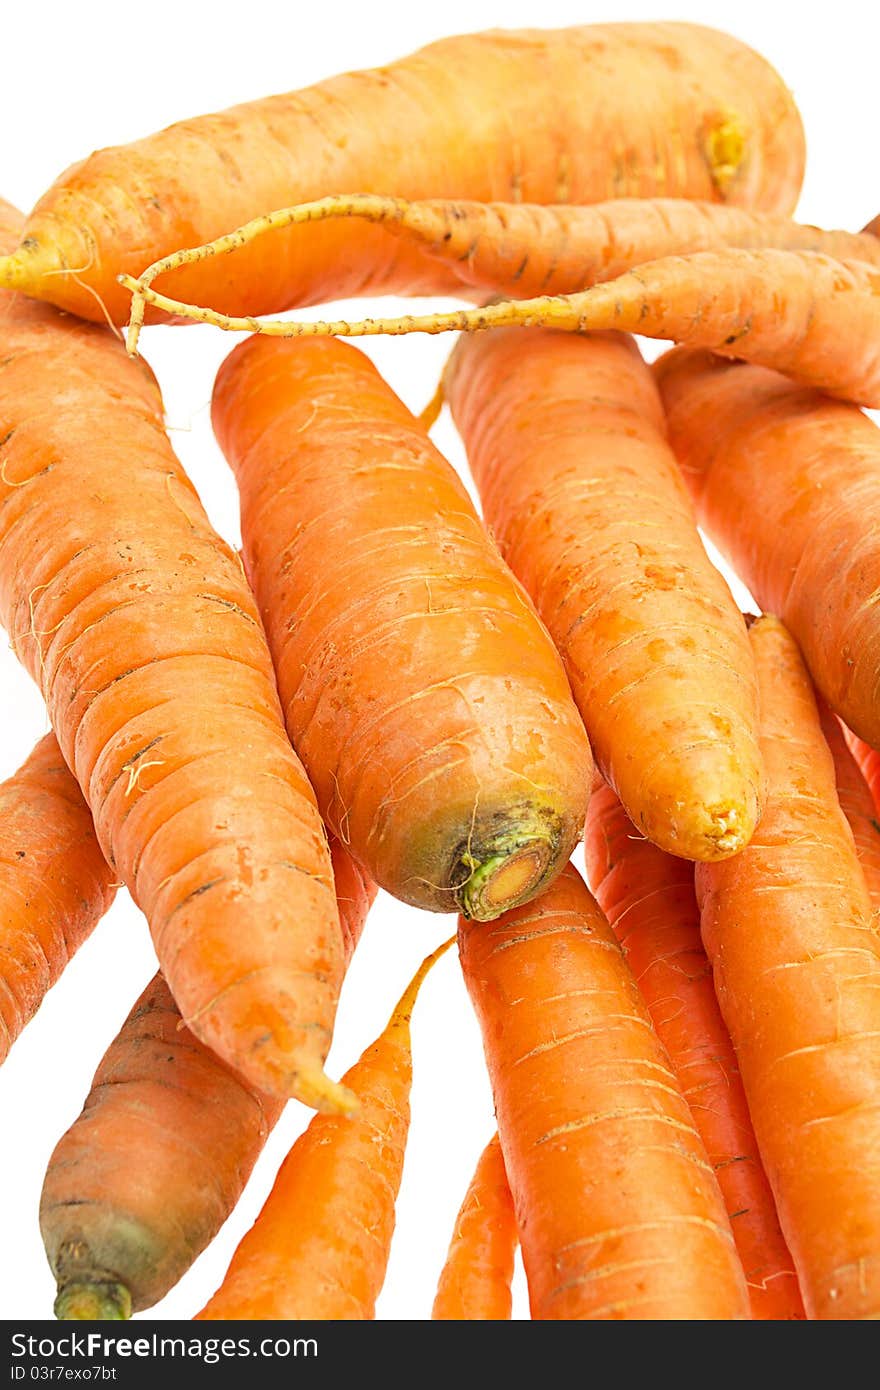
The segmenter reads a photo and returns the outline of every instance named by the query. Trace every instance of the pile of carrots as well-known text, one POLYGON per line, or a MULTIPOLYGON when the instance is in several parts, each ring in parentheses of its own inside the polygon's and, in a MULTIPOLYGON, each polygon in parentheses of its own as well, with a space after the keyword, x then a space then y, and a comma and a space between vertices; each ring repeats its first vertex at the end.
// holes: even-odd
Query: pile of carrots
POLYGON ((686 24, 621 24, 448 38, 394 64, 182 123, 129 146, 99 151, 61 176, 26 218, 3 204, 0 222, 0 622, 44 697, 52 729, 0 791, 0 1061, 123 884, 146 916, 159 968, 99 1064, 85 1106, 48 1161, 39 1220, 62 1319, 124 1319, 159 1302, 230 1215, 288 1097, 317 1111, 284 1162, 266 1204, 199 1319, 371 1319, 387 1268, 409 1129, 411 1016, 429 955, 375 1042, 341 1080, 324 1072, 342 983, 377 891, 458 918, 457 955, 482 1034, 498 1132, 478 1157, 428 1318, 506 1320, 517 1246, 537 1320, 880 1318, 880 432, 862 408, 880 405, 880 242, 872 231, 825 230, 791 221, 803 174, 804 136, 792 97, 766 60, 726 34, 686 24), (136 349, 143 324, 171 320, 249 331, 217 375, 211 419, 241 497, 242 554, 218 537, 167 438, 158 383, 136 349), (461 330, 430 408, 416 419, 346 335, 461 330), (342 323, 264 317, 307 304, 375 293, 456 295, 466 306, 450 313, 342 323), (465 444, 482 514, 428 432, 446 406, 465 444), (765 610, 747 622, 702 546, 701 526, 765 610), (632 333, 677 343, 649 367, 632 333), (584 843, 586 881, 570 860, 584 843))

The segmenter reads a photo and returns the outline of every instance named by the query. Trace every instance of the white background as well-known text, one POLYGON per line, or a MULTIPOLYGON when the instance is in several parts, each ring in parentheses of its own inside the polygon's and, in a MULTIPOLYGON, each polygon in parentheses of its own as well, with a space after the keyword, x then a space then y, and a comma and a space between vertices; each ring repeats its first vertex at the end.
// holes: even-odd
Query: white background
MULTIPOLYGON (((176 119, 310 83, 344 69, 384 62, 443 35, 490 27, 551 26, 616 19, 690 19, 728 29, 767 55, 792 87, 806 124, 809 155, 801 219, 857 230, 880 209, 880 164, 877 157, 877 61, 880 15, 873 5, 842 0, 830 7, 741 0, 734 6, 687 0, 595 4, 571 0, 448 0, 441 6, 339 1, 323 5, 244 0, 203 5, 188 0, 62 5, 53 0, 41 6, 4 6, 0 193, 26 210, 65 166, 97 147, 136 138, 176 119)), ((50 1318, 54 1288, 36 1227, 39 1194, 49 1152, 80 1109, 98 1059, 156 966, 145 923, 124 892, 16 1044, 0 1075, 0 1319, 50 1318)), ((386 1319, 426 1319, 458 1206, 493 1121, 479 1038, 454 956, 449 954, 427 981, 416 1016, 413 1121, 394 1246, 377 1316, 386 1319)), ((141 346, 162 382, 173 441, 217 528, 233 543, 239 538, 233 480, 211 436, 208 411, 213 375, 235 340, 210 330, 156 328, 145 333, 141 346)), ((375 1036, 419 959, 453 930, 453 919, 418 913, 382 896, 378 902, 346 983, 329 1070, 339 1076, 375 1036)), ((190 1319, 218 1286, 237 1242, 253 1220, 289 1147, 309 1118, 304 1108, 292 1102, 271 1140, 238 1208, 216 1240, 179 1285, 143 1319, 190 1319)), ((0 777, 12 773, 48 725, 37 692, 6 649, 0 650, 0 777)), ((367 349, 411 408, 420 409, 432 393, 450 342, 424 338, 368 342, 367 349)), ((434 436, 459 468, 463 454, 446 416, 434 436)), ((528 1316, 522 1272, 517 1273, 515 1316, 528 1316)), ((383 311, 390 301, 361 302, 358 314, 383 311)))

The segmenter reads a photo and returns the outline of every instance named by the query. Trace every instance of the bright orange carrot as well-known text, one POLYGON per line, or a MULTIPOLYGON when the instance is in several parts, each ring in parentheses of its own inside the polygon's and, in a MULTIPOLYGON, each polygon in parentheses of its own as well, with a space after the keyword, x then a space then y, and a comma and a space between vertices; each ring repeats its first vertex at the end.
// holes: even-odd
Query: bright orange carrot
POLYGON ((432 1313, 433 1320, 505 1320, 510 1318, 512 1305, 511 1288, 517 1239, 516 1220, 497 1132, 483 1151, 456 1221, 446 1262, 440 1276, 432 1313))
POLYGON ((307 1319, 336 1320, 372 1319, 388 1261, 409 1125, 412 1072, 410 1020, 421 983, 435 961, 453 943, 449 940, 427 957, 400 999, 384 1031, 345 1075, 344 1083, 359 1100, 354 1117, 317 1115, 286 1157, 273 1188, 255 1224, 240 1243, 221 1286, 198 1316, 199 1320, 307 1319))
POLYGON ((96 841, 92 819, 77 784, 65 764, 53 734, 42 738, 20 769, 0 786, 0 1063, 53 984, 113 901, 116 888, 113 874, 96 841))
POLYGON ((702 947, 692 865, 663 853, 638 833, 609 786, 593 790, 588 813, 585 843, 588 879, 618 939, 682 1089, 719 1183, 748 1285, 753 1319, 803 1319, 804 1311, 791 1256, 785 1244, 752 1127, 736 1057, 714 993, 711 968, 702 947))
POLYGON ((688 1108, 611 928, 571 865, 537 902, 511 912, 490 927, 460 922, 459 943, 465 979, 480 1022, 506 1168, 515 1206, 534 1319, 725 1319, 749 1317, 748 1293, 718 1185, 688 1108))
POLYGON ((810 1317, 845 1319, 880 1317, 880 962, 880 941, 872 928, 871 905, 850 830, 837 799, 832 759, 822 734, 812 688, 795 643, 776 618, 758 620, 751 629, 760 681, 764 754, 770 781, 767 809, 750 845, 738 856, 721 864, 697 866, 696 881, 705 946, 714 970, 719 1001, 737 1053, 755 1131, 810 1317))
POLYGON ((241 496, 243 550, 274 657, 288 730, 307 768, 326 822, 379 884, 408 903, 487 919, 535 893, 566 863, 581 832, 592 769, 587 740, 557 653, 527 599, 486 535, 460 479, 364 355, 341 343, 275 344, 254 338, 237 347, 221 369, 214 392, 214 430, 237 476, 241 496))
POLYGON ((849 747, 840 722, 824 702, 819 701, 819 710, 823 733, 833 757, 838 800, 852 831, 857 853, 873 905, 876 925, 880 911, 880 820, 871 789, 854 754, 849 747))
POLYGON ((16 653, 40 686, 65 760, 84 790, 103 852, 145 913, 168 985, 193 1032, 261 1088, 323 1105, 347 1102, 322 1073, 343 971, 343 951, 325 834, 308 782, 284 730, 270 657, 259 615, 236 556, 215 533, 165 436, 161 396, 147 367, 129 358, 110 333, 6 295, 0 322, 0 615, 16 653))
POLYGON ((560 652, 599 765, 644 833, 668 851, 698 860, 735 853, 748 841, 762 807, 763 777, 757 739, 757 689, 746 629, 726 584, 705 554, 667 436, 657 387, 633 340, 620 334, 571 335, 537 331, 526 337, 511 330, 462 339, 445 374, 445 387, 491 529, 508 563, 530 593, 560 652))
MULTIPOLYGON (((60 1140, 49 1162, 41 1198, 40 1223, 47 1255, 59 1288, 54 1310, 61 1319, 122 1319, 157 1302, 174 1286, 218 1231, 238 1201, 252 1169, 282 1111, 284 1101, 252 1087, 195 1038, 185 1025, 160 973, 142 994, 99 1066, 81 1114, 60 1140)), ((337 842, 331 848, 337 899, 349 959, 361 933, 376 890, 337 842)))
POLYGON ((698 520, 766 611, 778 613, 799 643, 817 687, 848 726, 870 742, 880 744, 880 709, 875 695, 880 664, 880 610, 875 599, 880 575, 880 430, 862 411, 798 387, 779 375, 755 366, 725 363, 707 353, 678 350, 661 357, 656 369, 670 430, 670 438, 695 501, 698 520))
MULTIPOLYGON (((130 145, 100 151, 64 172, 30 215, 18 254, 0 263, 0 281, 97 320, 105 308, 123 323, 129 299, 115 282, 120 270, 134 273, 179 247, 204 242, 272 208, 345 189, 402 195, 586 203, 617 196, 690 197, 790 213, 802 182, 804 135, 792 97, 767 61, 728 34, 689 24, 623 24, 551 30, 501 31, 446 38, 384 68, 346 74, 298 92, 275 96, 184 122, 130 145)), ((177 275, 169 288, 235 312, 268 312, 372 290, 417 290, 455 282, 393 241, 376 265, 383 233, 343 226, 301 238, 284 232, 244 251, 232 264, 215 261, 203 276, 177 275)))

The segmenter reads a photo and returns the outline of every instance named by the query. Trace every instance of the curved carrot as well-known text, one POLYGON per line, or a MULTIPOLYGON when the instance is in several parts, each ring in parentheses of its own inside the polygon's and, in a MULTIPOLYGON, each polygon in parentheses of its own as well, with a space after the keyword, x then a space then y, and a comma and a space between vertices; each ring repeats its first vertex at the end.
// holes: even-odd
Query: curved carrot
POLYGON ((117 885, 96 841, 91 816, 76 782, 64 762, 53 734, 42 738, 20 769, 0 786, 0 1063, 4 1062, 11 1046, 74 955, 112 903, 117 885))
MULTIPOLYGON (((87 317, 124 319, 129 299, 115 282, 120 271, 138 274, 146 265, 183 246, 204 242, 270 209, 345 188, 403 195, 587 203, 615 196, 686 196, 790 213, 799 192, 804 166, 804 135, 793 98, 767 61, 729 35, 691 24, 602 24, 554 30, 499 31, 447 38, 383 68, 341 75, 301 91, 267 98, 180 123, 132 144, 97 152, 63 173, 35 207, 16 255, 0 261, 0 284, 36 295, 87 317)), ((202 275, 176 275, 170 288, 186 299, 191 291, 231 312, 265 312, 368 292, 422 291, 455 283, 394 242, 381 254, 381 232, 342 226, 304 237, 276 234, 227 263, 216 261, 202 275)))
POLYGON ((512 1199, 497 1132, 483 1151, 456 1221, 445 1265, 441 1273, 432 1312, 432 1320, 506 1320, 510 1318, 512 1305, 511 1289, 517 1233, 512 1199))
POLYGON ((480 1022, 506 1168, 516 1211, 534 1319, 725 1319, 750 1317, 747 1290, 718 1186, 685 1101, 609 925, 571 865, 537 902, 517 909, 489 927, 460 922, 459 945, 466 983, 480 1022))
POLYGON ((876 674, 880 666, 880 613, 876 601, 877 575, 880 571, 880 430, 862 411, 798 387, 780 375, 751 365, 724 363, 706 353, 677 350, 662 357, 656 367, 673 446, 695 501, 697 518, 764 610, 779 614, 800 645, 816 685, 844 723, 870 742, 880 743, 880 709, 876 697, 876 674))
POLYGON ((880 1315, 880 943, 872 927, 871 905, 848 824, 837 800, 832 759, 822 734, 811 685, 794 642, 778 619, 766 617, 751 628, 760 682, 764 755, 771 784, 766 811, 750 845, 733 860, 697 867, 696 881, 705 947, 712 964, 719 1001, 737 1053, 753 1124, 809 1316, 850 1320, 880 1315))
MULTIPOLYGON (((219 1230, 235 1206, 254 1165, 282 1111, 283 1100, 255 1089, 200 1043, 185 1026, 163 978, 158 973, 141 996, 99 1066, 82 1112, 57 1144, 48 1165, 40 1206, 40 1224, 47 1256, 59 1287, 54 1310, 61 1319, 120 1319, 153 1305, 173 1287, 219 1230)), ((376 890, 337 842, 332 851, 337 900, 349 959, 359 938, 376 890)))
POLYGON ((307 780, 284 730, 270 657, 256 607, 236 557, 214 532, 165 435, 159 389, 145 364, 131 360, 111 334, 7 296, 0 319, 0 614, 16 653, 41 689, 65 760, 83 789, 103 852, 147 916, 163 973, 191 1029, 258 1087, 318 1104, 345 1105, 348 1099, 322 1074, 344 965, 327 840, 307 780))
POLYGON ((239 1244, 222 1284, 196 1320, 310 1319, 331 1320, 372 1319, 388 1261, 409 1124, 412 1075, 410 1020, 421 983, 433 964, 453 942, 449 940, 427 957, 400 999, 384 1031, 345 1075, 344 1083, 358 1099, 358 1109, 353 1116, 317 1115, 286 1157, 271 1192, 253 1227, 239 1244))
POLYGON ((786 1246, 753 1131, 736 1057, 713 990, 711 969, 702 946, 692 866, 657 849, 637 832, 610 787, 594 789, 588 812, 585 844, 588 879, 619 941, 683 1091, 719 1183, 746 1278, 753 1319, 800 1319, 805 1314, 791 1257, 786 1246))
POLYGON ((823 734, 833 757, 838 800, 853 834, 857 853, 874 909, 875 925, 880 913, 880 820, 871 789, 853 751, 849 747, 840 722, 824 702, 819 701, 819 711, 823 734))
POLYGON ((312 780, 325 821, 382 886, 405 901, 439 911, 461 910, 483 920, 532 895, 567 861, 582 829, 592 767, 587 740, 560 661, 529 602, 491 544, 457 475, 365 356, 344 343, 272 344, 253 338, 234 350, 219 373, 213 403, 214 429, 237 478, 241 495, 243 550, 272 650, 288 729, 312 780))
POLYGON ((763 777, 757 737, 757 688, 747 634, 727 586, 705 553, 666 435, 661 403, 650 372, 633 341, 619 334, 571 335, 537 331, 526 339, 511 330, 461 340, 445 373, 445 388, 481 497, 484 513, 508 563, 530 593, 560 652, 599 765, 644 833, 668 851, 693 859, 712 859, 737 852, 748 841, 762 807, 763 777))

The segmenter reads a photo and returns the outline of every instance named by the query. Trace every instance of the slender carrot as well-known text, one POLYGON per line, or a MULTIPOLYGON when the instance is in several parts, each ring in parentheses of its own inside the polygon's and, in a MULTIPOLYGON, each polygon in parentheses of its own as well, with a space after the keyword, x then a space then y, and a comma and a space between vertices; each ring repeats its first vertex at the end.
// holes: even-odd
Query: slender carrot
POLYGON ((479 490, 485 515, 506 560, 529 592, 558 647, 600 768, 645 834, 670 852, 694 859, 722 858, 747 844, 760 812, 764 785, 757 735, 757 689, 751 653, 742 618, 722 577, 707 558, 666 434, 659 394, 633 340, 620 334, 572 335, 536 331, 527 338, 511 330, 461 340, 444 375, 445 388, 479 490))
POLYGON ((854 754, 848 745, 840 722, 824 702, 819 701, 819 710, 823 734, 833 757, 838 800, 852 831, 857 853, 874 909, 874 921, 877 926, 880 909, 880 820, 871 789, 854 754))
MULTIPOLYGON (((790 213, 803 176, 804 140, 797 108, 780 78, 763 58, 731 36, 695 24, 623 24, 548 30, 500 31, 446 38, 386 67, 342 75, 301 91, 267 98, 179 124, 132 144, 99 151, 66 171, 37 203, 17 254, 0 261, 0 284, 36 295, 87 317, 123 320, 129 301, 115 281, 120 271, 133 273, 182 246, 204 242, 272 208, 346 189, 424 197, 587 203, 615 196, 690 197, 790 213)), ((365 274, 382 242, 382 233, 343 225, 301 238, 283 232, 247 249, 230 264, 215 260, 204 275, 176 274, 171 289, 187 299, 191 289, 229 312, 268 312, 369 291, 418 291, 444 284, 435 267, 393 242, 371 279, 365 274)))
POLYGON ((243 550, 274 657, 288 729, 313 783, 325 821, 380 885, 408 903, 487 919, 535 893, 566 863, 582 830, 592 768, 587 740, 557 653, 527 599, 486 535, 459 478, 364 355, 341 343, 273 344, 254 338, 237 347, 221 369, 214 391, 213 420, 218 439, 235 471, 241 495, 243 550))
POLYGON ((508 1320, 512 1307, 511 1287, 517 1238, 516 1221, 497 1132, 483 1151, 456 1221, 446 1262, 440 1276, 432 1313, 433 1320, 508 1320))
POLYGON ((409 1125, 412 1072, 410 1020, 421 983, 434 963, 452 943, 452 938, 427 957, 402 995, 384 1031, 345 1075, 344 1083, 359 1100, 355 1116, 317 1115, 287 1156, 257 1221, 240 1243, 221 1286, 198 1316, 198 1320, 308 1319, 335 1320, 372 1319, 388 1261, 409 1125))
POLYGON ((430 314, 359 320, 305 321, 220 317, 191 303, 184 306, 130 280, 125 283, 149 304, 233 331, 252 331, 272 337, 358 336, 541 327, 573 332, 613 329, 710 349, 714 353, 778 369, 799 382, 865 405, 880 407, 880 266, 809 251, 726 248, 651 261, 628 273, 579 293, 496 302, 483 307, 430 314))
POLYGON ((714 969, 719 1001, 738 1056, 755 1131, 810 1317, 845 1319, 880 1317, 880 952, 880 941, 872 929, 871 905, 850 830, 837 799, 832 759, 822 733, 811 684, 794 642, 778 619, 765 617, 751 627, 760 682, 764 755, 771 783, 767 808, 752 842, 736 859, 697 867, 696 882, 705 947, 714 969))
MULTIPOLYGON (((880 263, 880 241, 870 235, 818 229, 778 215, 730 205, 671 198, 646 199, 624 198, 587 206, 428 200, 411 202, 398 198, 364 194, 331 196, 277 211, 208 244, 180 251, 149 266, 137 278, 123 277, 122 282, 134 294, 133 327, 128 340, 129 351, 135 351, 142 314, 139 289, 152 286, 159 276, 242 247, 270 231, 351 218, 377 226, 452 273, 460 290, 493 290, 520 298, 548 294, 571 294, 664 257, 729 247, 820 251, 836 258, 880 263)), ((358 254, 374 257, 364 273, 374 285, 388 262, 388 243, 368 238, 358 254)), ((198 319, 225 328, 224 316, 208 308, 198 319)), ((177 303, 175 316, 189 317, 190 307, 177 303)), ((438 280, 438 290, 451 288, 438 280)))
MULTIPOLYGON (((156 1303, 174 1286, 228 1218, 282 1110, 284 1101, 254 1088, 205 1047, 186 1029, 161 973, 156 975, 140 998, 98 1068, 82 1112, 59 1141, 49 1161, 40 1204, 40 1222, 47 1256, 58 1285, 55 1313, 61 1319, 123 1319, 156 1303)), ((337 897, 348 958, 359 938, 376 890, 337 842, 331 848, 337 897)))
POLYGON ((683 1091, 719 1183, 746 1278, 753 1319, 803 1319, 804 1310, 790 1253, 786 1246, 753 1131, 736 1057, 713 990, 711 969, 701 943, 693 866, 663 853, 638 834, 610 787, 594 789, 588 812, 585 843, 588 878, 601 907, 610 921, 683 1091))
POLYGON ((0 615, 16 653, 40 686, 65 760, 82 787, 104 855, 147 915, 162 970, 190 1028, 256 1086, 317 1104, 344 1105, 348 1099, 322 1074, 344 963, 326 836, 308 782, 284 730, 270 657, 255 604, 235 555, 216 535, 165 436, 160 394, 152 374, 105 331, 7 295, 0 328, 0 615))
POLYGON ((661 358, 656 369, 670 429, 670 438, 695 501, 698 520, 764 609, 779 614, 799 643, 817 687, 838 715, 863 738, 880 745, 880 707, 875 696, 880 665, 880 611, 876 602, 877 576, 880 572, 880 430, 861 411, 796 386, 783 377, 755 366, 724 363, 706 353, 677 350, 661 358))
POLYGON ((20 769, 0 786, 0 1063, 4 1062, 13 1043, 39 1007, 46 994, 112 903, 116 888, 114 876, 97 843, 91 816, 76 782, 67 769, 53 734, 42 738, 20 769))
POLYGON ((748 1294, 718 1184, 666 1056, 609 925, 571 865, 537 902, 514 910, 489 928, 460 922, 459 944, 465 978, 480 1024, 493 1091, 500 1138, 517 1218, 534 1319, 748 1319, 748 1294))

